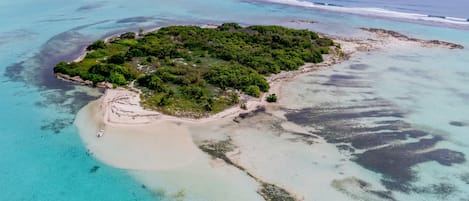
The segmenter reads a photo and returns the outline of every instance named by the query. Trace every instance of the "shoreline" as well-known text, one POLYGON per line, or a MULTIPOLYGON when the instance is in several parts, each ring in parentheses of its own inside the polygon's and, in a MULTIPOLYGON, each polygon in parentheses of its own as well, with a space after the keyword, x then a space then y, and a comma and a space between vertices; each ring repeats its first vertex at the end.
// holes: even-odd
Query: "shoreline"
POLYGON ((265 78, 269 84, 270 88, 268 92, 264 92, 259 98, 252 97, 244 94, 241 94, 239 103, 228 108, 220 112, 200 118, 193 118, 181 116, 175 116, 164 114, 160 112, 143 108, 140 104, 140 94, 139 90, 129 86, 129 88, 118 88, 114 89, 110 87, 106 87, 106 91, 101 98, 96 101, 100 101, 100 107, 104 114, 105 124, 123 124, 127 125, 142 124, 148 124, 159 121, 170 121, 184 123, 206 123, 222 119, 234 118, 242 114, 249 113, 263 107, 270 105, 277 105, 277 103, 270 103, 266 101, 266 97, 270 94, 275 94, 281 99, 281 87, 282 83, 291 79, 299 75, 317 70, 321 68, 329 67, 340 63, 346 60, 354 53, 358 50, 368 49, 368 47, 362 47, 362 44, 355 44, 344 41, 340 41, 342 48, 340 53, 345 53, 341 55, 337 51, 323 56, 325 61, 317 64, 311 63, 305 64, 297 70, 291 71, 283 71, 277 74, 271 75, 265 78), (246 109, 240 108, 241 104, 246 104, 246 109))
MULTIPOLYGON (((213 121, 219 119, 234 117, 244 113, 248 113, 253 111, 268 104, 266 97, 270 94, 276 94, 280 96, 281 87, 281 83, 298 75, 316 70, 323 67, 328 67, 339 63, 348 59, 348 55, 354 53, 356 50, 331 50, 329 54, 323 55, 324 61, 318 64, 310 63, 306 63, 297 70, 291 71, 283 71, 279 73, 270 75, 266 79, 270 87, 269 91, 262 93, 259 98, 251 97, 244 94, 240 94, 240 103, 232 106, 222 111, 215 114, 211 114, 200 118, 193 118, 189 117, 168 115, 154 110, 147 110, 140 106, 140 99, 138 96, 141 90, 134 88, 131 83, 128 88, 114 88, 111 83, 103 82, 94 84, 92 81, 83 79, 79 76, 71 76, 60 73, 55 73, 56 77, 61 80, 92 87, 102 88, 106 89, 105 93, 98 100, 104 99, 106 103, 103 107, 108 108, 105 113, 107 123, 138 124, 146 124, 154 120, 168 120, 179 121, 189 123, 201 123, 213 121), (245 104, 247 109, 241 109, 241 104, 245 104), (126 104, 132 106, 139 106, 130 109, 126 104), (118 120, 120 117, 125 119, 118 120), (147 118, 142 120, 141 118, 147 118)), ((85 47, 79 56, 70 62, 79 62, 83 60, 89 52, 85 47)), ((123 33, 115 33, 103 38, 103 41, 108 42, 120 36, 123 33)), ((162 27, 157 27, 144 30, 143 34, 155 31, 162 27)), ((215 28, 220 25, 208 24, 201 27, 210 28, 215 28)), ((140 33, 134 32, 138 35, 140 33)))
MULTIPOLYGON (((360 27, 358 29, 364 32, 373 34, 372 38, 362 39, 347 38, 318 33, 319 34, 327 37, 333 39, 336 43, 340 44, 343 50, 342 44, 347 43, 354 43, 348 46, 358 46, 354 50, 347 52, 347 50, 343 51, 346 54, 344 60, 347 60, 350 55, 356 52, 364 52, 376 49, 380 49, 391 46, 398 46, 395 42, 413 43, 425 48, 446 48, 451 50, 454 49, 462 49, 466 48, 462 45, 450 42, 438 40, 427 40, 411 37, 396 31, 385 29, 360 27)), ((78 84, 94 87, 108 89, 113 89, 112 84, 105 82, 96 83, 95 85, 89 80, 85 80, 78 76, 71 76, 59 73, 55 73, 56 78, 78 84)), ((85 47, 77 57, 70 62, 79 62, 83 60, 89 52, 85 47)), ((117 33, 114 33, 105 37, 101 40, 108 42, 114 38, 118 37, 125 32, 121 32, 117 33)), ((303 73, 314 71, 308 68, 310 64, 307 63, 295 71, 286 71, 291 72, 301 71, 304 67, 307 70, 303 73)), ((143 31, 142 34, 144 34, 156 31, 162 27, 154 27, 143 31)), ((207 24, 200 27, 211 28, 215 28, 219 25, 213 24, 207 24)), ((283 71, 274 75, 279 75, 286 72, 283 71)), ((324 62, 315 65, 321 66, 324 62)), ((133 32, 138 35, 138 32, 133 32)), ((335 65, 336 63, 328 65, 335 65)), ((313 21, 308 23, 314 23, 313 21)))
MULTIPOLYGON (((421 40, 406 40, 406 38, 396 37, 392 34, 376 34, 374 37, 361 40, 334 37, 333 40, 340 45, 343 55, 339 55, 336 51, 324 56, 324 61, 318 64, 307 63, 295 71, 283 71, 277 74, 273 74, 266 78, 270 87, 269 91, 264 93, 258 98, 251 97, 242 94, 240 98, 240 103, 215 114, 200 118, 181 117, 177 116, 167 115, 160 112, 143 108, 140 102, 140 93, 138 89, 133 88, 132 84, 127 88, 120 88, 114 89, 105 83, 102 83, 103 88, 107 88, 104 94, 98 99, 90 103, 99 105, 95 112, 101 116, 95 123, 99 124, 101 128, 97 128, 92 132, 94 133, 108 126, 128 126, 133 127, 152 125, 166 122, 178 124, 201 124, 224 120, 228 120, 236 122, 237 118, 263 108, 270 107, 277 107, 280 103, 270 103, 266 101, 266 97, 270 94, 276 94, 279 100, 282 98, 282 84, 300 75, 338 64, 349 59, 354 54, 358 52, 367 52, 387 48, 396 48, 419 45, 426 48, 450 48, 439 43, 431 46, 423 44, 421 40), (240 107, 241 103, 246 104, 246 110, 240 107)), ((90 85, 90 83, 82 80, 78 77, 71 77, 67 75, 58 75, 58 77, 65 80, 83 84, 90 85)), ((117 35, 115 34, 106 38, 105 41, 117 35)))
MULTIPOLYGON (((218 187, 217 182, 221 184, 230 183, 235 177, 243 188, 237 186, 231 193, 247 196, 245 192, 239 193, 240 189, 248 189, 244 186, 249 182, 250 187, 249 196, 254 196, 250 200, 259 195, 262 190, 258 184, 273 185, 293 196, 297 200, 301 200, 304 193, 293 187, 264 176, 257 171, 261 170, 250 166, 237 158, 241 149, 235 149, 231 152, 223 153, 222 157, 215 157, 202 150, 195 134, 191 129, 198 126, 208 126, 220 123, 228 124, 242 114, 253 112, 261 108, 279 107, 280 103, 268 103, 264 98, 269 94, 274 93, 282 100, 282 85, 299 75, 336 65, 351 58, 353 54, 360 52, 366 52, 388 48, 395 48, 420 46, 422 42, 416 41, 407 41, 391 36, 374 35, 363 40, 333 37, 334 42, 340 44, 343 55, 334 54, 324 55, 324 62, 317 64, 306 64, 298 70, 274 74, 266 78, 271 88, 259 98, 246 98, 247 110, 243 110, 237 105, 205 118, 196 119, 166 115, 155 111, 144 109, 140 104, 140 96, 131 85, 128 89, 121 88, 115 89, 109 89, 97 100, 91 102, 80 111, 74 123, 78 128, 79 133, 90 155, 113 167, 131 170, 143 170, 145 173, 138 173, 136 177, 152 190, 157 191, 158 181, 173 182, 178 188, 187 189, 192 189, 192 183, 179 182, 179 174, 194 176, 206 175, 206 182, 213 185, 195 190, 206 196, 224 196, 211 194, 213 189, 218 187), (98 138, 96 135, 99 130, 104 130, 104 135, 98 138), (230 161, 223 161, 224 157, 230 161)), ((443 46, 421 46, 426 48, 439 48, 443 46)), ((216 190, 218 192, 225 192, 225 188, 216 190)), ((224 139, 213 138, 214 142, 224 139)), ((240 97, 241 101, 247 97, 240 97)), ((215 201, 217 197, 212 197, 215 201)))
MULTIPOLYGON (((112 135, 119 130, 123 130, 128 129, 138 133, 146 133, 145 136, 158 136, 157 131, 163 131, 169 125, 178 127, 182 124, 189 125, 199 125, 207 123, 223 121, 237 121, 236 118, 267 107, 277 107, 280 103, 270 103, 265 100, 267 95, 275 93, 280 100, 282 97, 282 84, 300 75, 338 64, 349 59, 354 54, 358 52, 367 52, 384 48, 392 47, 401 47, 407 45, 415 45, 415 42, 407 42, 394 38, 386 37, 379 40, 373 39, 362 40, 348 39, 340 39, 336 37, 334 41, 340 44, 343 55, 334 54, 324 55, 324 62, 317 64, 306 64, 298 70, 282 72, 277 74, 273 74, 266 78, 270 86, 269 91, 265 93, 259 98, 255 98, 243 95, 239 99, 245 102, 247 110, 242 109, 239 104, 207 117, 196 119, 192 118, 167 115, 156 111, 144 109, 140 103, 140 95, 139 91, 131 86, 127 89, 121 88, 114 89, 110 88, 98 99, 89 103, 86 108, 91 107, 93 112, 85 115, 91 116, 92 121, 88 120, 87 124, 91 124, 98 125, 94 128, 87 128, 83 123, 75 122, 79 130, 80 135, 88 146, 97 146, 110 135, 112 135), (100 130, 104 130, 104 137, 98 138, 95 134, 100 130), (87 136, 83 136, 85 132, 87 136)), ((119 168, 136 169, 156 169, 163 168, 158 165, 147 167, 145 165, 135 167, 127 162, 122 162, 111 153, 103 154, 114 156, 114 159, 110 159, 106 156, 97 158, 111 165, 119 168)), ((165 153, 169 150, 153 150, 155 151, 165 153)), ((187 147, 195 146, 195 143, 189 143, 187 147)), ((193 141, 190 136, 185 140, 193 141)), ((132 139, 131 136, 120 137, 132 139)))
POLYGON ((335 42, 339 44, 341 48, 339 52, 333 50, 330 54, 323 55, 324 61, 318 64, 308 63, 305 64, 297 70, 291 71, 283 71, 277 74, 273 74, 266 78, 270 87, 269 91, 264 93, 258 98, 256 98, 241 94, 239 103, 218 113, 209 115, 201 118, 192 118, 188 117, 167 115, 157 111, 144 109, 140 104, 139 90, 131 86, 127 89, 122 88, 112 89, 112 86, 105 83, 98 83, 98 87, 107 88, 105 94, 99 99, 106 116, 106 123, 117 124, 148 124, 157 121, 163 121, 167 120, 175 122, 186 123, 206 123, 222 119, 235 118, 242 114, 246 114, 268 105, 273 106, 279 105, 276 103, 270 103, 265 100, 269 94, 276 94, 280 100, 282 96, 282 83, 294 78, 299 75, 335 65, 347 60, 355 53, 360 52, 367 52, 387 48, 404 47, 402 46, 416 45, 427 48, 437 48, 460 49, 465 48, 457 44, 442 41, 417 39, 406 36, 397 32, 380 29, 370 29, 360 28, 375 35, 371 38, 363 40, 332 37, 335 42), (241 103, 246 104, 246 110, 240 107, 241 103))

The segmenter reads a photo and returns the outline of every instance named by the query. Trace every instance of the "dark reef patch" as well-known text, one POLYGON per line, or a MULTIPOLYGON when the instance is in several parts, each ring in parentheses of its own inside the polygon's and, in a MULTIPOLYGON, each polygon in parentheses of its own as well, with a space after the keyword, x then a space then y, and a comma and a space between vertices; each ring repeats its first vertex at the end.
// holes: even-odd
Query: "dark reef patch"
POLYGON ((96 173, 99 169, 101 167, 96 165, 94 166, 91 168, 90 167, 89 173, 96 173))
POLYGON ((238 117, 237 117, 233 120, 236 121, 236 122, 242 119, 250 118, 251 117, 255 116, 260 113, 265 113, 266 109, 265 107, 261 106, 257 107, 255 110, 248 112, 239 114, 238 117))
POLYGON ((14 81, 23 81, 23 76, 22 78, 21 74, 24 70, 25 66, 24 62, 21 62, 14 64, 7 67, 6 66, 6 70, 4 74, 7 77, 11 80, 14 81))
POLYGON ((413 62, 420 62, 419 57, 420 59, 421 55, 415 54, 411 55, 407 55, 397 54, 396 55, 392 55, 391 58, 398 60, 403 60, 413 62))
POLYGON ((56 119, 51 122, 47 122, 43 125, 41 126, 41 130, 44 130, 51 131, 56 134, 60 133, 61 130, 68 126, 72 125, 73 121, 73 119, 56 119))
POLYGON ((444 139, 440 136, 416 128, 403 120, 407 114, 388 101, 378 98, 370 98, 358 101, 346 106, 338 106, 327 104, 312 108, 307 108, 296 110, 287 110, 286 116, 288 120, 300 125, 314 127, 319 130, 315 134, 323 137, 330 143, 335 143, 339 149, 353 154, 356 163, 372 171, 383 174, 382 184, 390 190, 397 190, 405 192, 413 191, 412 182, 416 180, 415 172, 412 171, 412 167, 418 164, 429 161, 435 161, 444 166, 464 163, 466 159, 463 153, 447 149, 434 148, 436 144, 444 139), (358 152, 355 150, 363 150, 358 152))
POLYGON ((2 45, 11 42, 18 41, 22 41, 30 39, 34 36, 38 34, 37 33, 24 29, 16 29, 16 30, 4 32, 0 32, 0 45, 2 45))
POLYGON ((267 183, 262 183, 261 187, 258 191, 258 193, 262 196, 263 196, 266 201, 295 201, 298 200, 294 198, 290 193, 283 189, 275 185, 267 183))
POLYGON ((464 183, 469 184, 469 172, 467 173, 463 173, 465 174, 460 175, 460 178, 464 183))
POLYGON ((350 79, 356 79, 359 77, 351 75, 350 75, 334 74, 329 77, 331 81, 347 80, 350 79))
POLYGON ((351 153, 354 153, 355 151, 355 150, 352 146, 343 144, 338 144, 340 145, 336 145, 339 150, 343 151, 347 151, 351 153))
POLYGON ((369 68, 371 66, 364 64, 351 64, 349 67, 350 69, 355 70, 365 70, 369 68))
MULTIPOLYGON (((72 84, 68 84, 56 78, 52 70, 57 63, 61 61, 71 61, 78 57, 93 40, 93 39, 82 34, 78 31, 97 25, 108 22, 109 21, 101 21, 93 23, 82 25, 56 35, 49 39, 40 49, 40 51, 33 56, 24 61, 12 65, 7 68, 5 74, 7 77, 14 81, 23 81, 29 84, 49 89, 60 89, 67 90, 71 89, 72 84)), ((15 40, 22 39, 15 36, 15 40)), ((25 35, 32 35, 29 32, 25 35)))
POLYGON ((395 66, 390 66, 392 67, 388 67, 387 70, 388 71, 393 72, 397 72, 401 73, 404 72, 403 69, 395 66))
POLYGON ((11 65, 6 69, 5 76, 9 77, 11 80, 20 81, 29 81, 26 83, 48 88, 55 89, 59 88, 64 89, 71 89, 71 86, 55 78, 52 69, 58 62, 73 60, 86 46, 86 45, 90 40, 77 32, 72 31, 59 34, 51 38, 41 49, 41 51, 31 58, 26 61, 11 65))
POLYGON ((316 83, 314 84, 320 84, 324 86, 347 87, 345 88, 370 88, 369 84, 366 81, 362 80, 360 76, 351 74, 340 74, 336 73, 329 76, 328 75, 328 79, 326 82, 316 83))
MULTIPOLYGON (((51 69, 60 61, 70 61, 77 57, 83 50, 91 40, 83 35, 76 31, 68 31, 57 35, 48 40, 41 48, 39 52, 26 60, 7 67, 4 74, 9 81, 22 82, 29 86, 35 86, 38 91, 42 96, 35 104, 36 107, 54 107, 58 114, 56 119, 49 119, 44 121, 40 128, 42 130, 52 131, 50 133, 60 133, 61 130, 71 125, 74 119, 59 117, 59 114, 74 114, 81 108, 91 100, 97 99, 89 95, 85 92, 74 90, 75 86, 71 83, 62 81, 56 78, 51 69)), ((86 29, 86 26, 81 27, 86 29)))
POLYGON ((107 2, 108 1, 100 1, 96 2, 84 5, 76 9, 76 11, 87 11, 97 9, 105 6, 107 2))
POLYGON ((435 149, 431 151, 426 150, 434 147, 436 143, 443 139, 439 137, 434 137, 430 139, 422 139, 414 143, 406 143, 388 146, 383 148, 368 150, 361 154, 356 154, 356 162, 366 168, 383 174, 389 177, 395 182, 404 183, 409 182, 415 179, 414 174, 410 168, 417 164, 429 161, 436 161, 442 165, 449 166, 455 163, 463 163, 465 159, 462 153, 444 149, 435 149))
POLYGON ((469 124, 464 122, 456 121, 452 121, 448 123, 453 126, 460 127, 468 126, 469 124))
POLYGON ((419 193, 432 194, 436 197, 440 199, 445 199, 449 197, 452 194, 458 190, 454 184, 446 183, 440 183, 438 184, 433 184, 428 186, 422 187, 418 187, 413 189, 415 192, 419 193))
POLYGON ((66 94, 65 91, 53 90, 48 91, 44 91, 41 95, 47 99, 44 101, 39 101, 34 104, 38 107, 42 107, 59 106, 58 110, 66 112, 76 113, 80 109, 89 102, 97 99, 97 97, 88 95, 87 93, 79 91, 69 91, 66 94))
POLYGON ((342 87, 353 88, 369 88, 371 87, 364 82, 356 81, 347 80, 337 81, 333 81, 331 80, 330 82, 326 82, 321 85, 326 86, 342 87))
MULTIPOLYGON (((322 108, 307 108, 294 112, 296 113, 288 113, 286 116, 288 120, 296 123, 302 125, 309 125, 315 123, 331 123, 339 121, 344 121, 352 119, 363 118, 369 118, 376 117, 374 118, 385 117, 393 117, 402 118, 405 114, 404 112, 398 111, 391 109, 379 109, 367 111, 355 112, 349 111, 335 112, 332 110, 325 110, 322 108)), ((354 129, 360 129, 362 130, 367 128, 351 128, 354 129)), ((386 126, 396 126, 391 124, 390 124, 386 126)))
POLYGON ((55 18, 51 19, 41 20, 38 22, 57 22, 70 21, 74 21, 84 19, 84 17, 75 17, 71 18, 55 18))
POLYGON ((116 23, 141 23, 150 21, 156 19, 153 17, 139 16, 137 17, 133 17, 122 19, 117 21, 116 23))

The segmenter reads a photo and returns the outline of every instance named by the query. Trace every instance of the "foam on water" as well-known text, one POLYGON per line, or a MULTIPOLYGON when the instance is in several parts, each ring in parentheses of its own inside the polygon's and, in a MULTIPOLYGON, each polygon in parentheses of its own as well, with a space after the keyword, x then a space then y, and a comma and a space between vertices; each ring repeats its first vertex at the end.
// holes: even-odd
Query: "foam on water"
POLYGON ((331 11, 348 13, 368 16, 372 16, 394 18, 406 19, 418 21, 420 20, 432 22, 445 23, 460 25, 469 25, 469 19, 448 16, 443 16, 427 14, 411 13, 401 12, 389 10, 381 8, 352 7, 346 7, 335 4, 318 2, 313 2, 297 0, 260 0, 265 2, 283 4, 308 8, 321 9, 331 11))

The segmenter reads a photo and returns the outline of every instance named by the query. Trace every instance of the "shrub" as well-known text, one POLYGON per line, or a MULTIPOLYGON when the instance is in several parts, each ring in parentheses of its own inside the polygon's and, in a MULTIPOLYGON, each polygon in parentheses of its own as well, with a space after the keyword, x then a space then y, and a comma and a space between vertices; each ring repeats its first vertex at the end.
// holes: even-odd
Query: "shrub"
POLYGON ((191 99, 195 99, 197 100, 204 96, 206 96, 206 93, 204 89, 198 86, 192 85, 188 86, 183 86, 180 88, 180 92, 187 98, 191 99))
POLYGON ((334 44, 333 40, 328 38, 318 38, 317 40, 316 38, 316 43, 320 46, 333 46, 334 44))
POLYGON ((242 66, 230 66, 228 67, 224 66, 219 67, 215 67, 211 68, 205 76, 209 83, 217 85, 223 89, 230 87, 237 89, 244 89, 251 85, 255 85, 259 89, 262 91, 266 91, 270 88, 268 84, 264 77, 260 75, 255 71, 246 67, 242 66))
POLYGON ((239 97, 237 93, 233 92, 230 94, 230 100, 231 104, 235 104, 239 103, 239 97))
POLYGON ((160 106, 164 106, 169 105, 173 102, 171 98, 168 96, 163 96, 160 100, 158 104, 160 106))
POLYGON ((96 41, 87 47, 87 49, 88 51, 100 49, 104 49, 106 46, 105 42, 103 40, 100 40, 96 41))
POLYGON ((276 94, 270 94, 270 95, 266 97, 266 101, 269 102, 273 103, 271 102, 277 102, 277 98, 276 94))
POLYGON ((60 73, 67 74, 69 69, 70 69, 69 65, 65 62, 61 62, 59 63, 55 66, 53 70, 55 74, 56 73, 60 73))
POLYGON ((88 69, 87 73, 92 74, 96 74, 101 75, 107 78, 108 78, 106 81, 112 82, 109 79, 109 76, 113 73, 118 73, 124 76, 126 80, 131 80, 135 79, 136 75, 136 73, 132 71, 131 71, 125 67, 116 65, 114 64, 103 64, 105 65, 99 64, 95 64, 88 69))
POLYGON ((134 32, 127 32, 121 35, 120 36, 121 39, 135 39, 136 35, 134 32))
POLYGON ((145 87, 149 89, 154 90, 158 92, 167 92, 168 90, 167 86, 164 83, 162 79, 158 76, 154 74, 152 75, 147 75, 137 79, 137 83, 141 86, 145 87))
POLYGON ((320 47, 319 50, 321 54, 329 54, 329 48, 327 47, 320 47))
POLYGON ((115 72, 112 72, 110 76, 109 77, 109 82, 114 83, 118 85, 123 85, 127 83, 127 81, 123 75, 119 73, 115 72))
POLYGON ((246 110, 247 110, 247 106, 246 103, 242 103, 240 106, 241 109, 246 110))
POLYGON ((131 48, 130 50, 126 52, 125 57, 128 59, 126 60, 130 60, 134 57, 140 57, 144 56, 144 52, 142 50, 134 48, 131 48))
POLYGON ((204 106, 204 109, 207 111, 211 111, 213 110, 213 106, 214 102, 212 98, 209 98, 204 106))
POLYGON ((118 54, 116 55, 112 55, 108 60, 109 63, 116 64, 123 64, 125 63, 125 59, 122 55, 118 54))
POLYGON ((223 31, 233 30, 237 30, 242 28, 239 24, 235 23, 225 23, 218 27, 218 30, 223 31))
POLYGON ((261 92, 260 91, 259 87, 255 85, 251 85, 247 87, 246 87, 244 91, 246 94, 254 97, 259 97, 261 92))
POLYGON ((107 53, 105 50, 101 49, 91 52, 87 53, 85 58, 89 59, 93 59, 105 57, 107 53))
POLYGON ((98 74, 96 74, 87 73, 80 76, 83 78, 83 79, 92 81, 93 83, 94 84, 105 81, 107 79, 103 76, 98 74))

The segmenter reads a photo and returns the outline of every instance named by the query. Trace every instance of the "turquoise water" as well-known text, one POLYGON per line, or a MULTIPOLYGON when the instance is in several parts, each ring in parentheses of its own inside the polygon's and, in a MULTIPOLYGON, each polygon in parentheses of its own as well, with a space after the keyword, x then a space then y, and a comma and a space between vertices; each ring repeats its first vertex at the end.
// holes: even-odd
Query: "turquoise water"
MULTIPOLYGON (((185 0, 165 1, 138 0, 132 1, 99 1, 17 0, 19 1, 0 1, 0 71, 5 72, 0 75, 0 178, 0 200, 160 200, 159 195, 146 189, 124 170, 115 169, 100 163, 88 154, 76 132, 76 128, 71 124, 77 111, 89 101, 97 97, 89 95, 100 93, 91 89, 81 88, 56 80, 51 73, 52 66, 59 61, 73 59, 87 43, 110 34, 127 30, 175 24, 199 24, 235 21, 244 24, 280 24, 301 28, 308 28, 326 33, 344 36, 360 36, 357 27, 378 27, 391 29, 422 38, 445 40, 462 44, 469 48, 469 33, 463 29, 455 29, 411 23, 366 18, 352 15, 277 5, 230 0, 225 1, 207 0, 194 2, 185 0), (305 19, 319 22, 312 25, 296 25, 288 22, 296 19, 305 19)), ((400 110, 409 111, 404 120, 416 127, 441 133, 444 139, 436 146, 468 154, 469 126, 451 126, 450 122, 469 123, 467 115, 469 95, 467 87, 469 74, 467 66, 469 50, 418 49, 403 50, 364 54, 352 61, 370 66, 363 74, 373 93, 373 97, 378 97, 390 102, 400 110)), ((459 163, 452 166, 442 166, 432 161, 415 166, 423 186, 446 177, 448 181, 458 176, 469 174, 467 163, 459 163)), ((446 199, 456 200, 468 194, 467 180, 455 179, 457 194, 446 199)), ((423 196, 428 200, 437 200, 442 197, 428 195, 423 196)), ((353 90, 342 89, 354 96, 353 90)), ((415 200, 423 200, 413 193, 415 200)), ((400 198, 409 199, 404 193, 400 198)), ((340 104, 350 104, 346 100, 340 104)))

